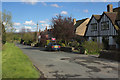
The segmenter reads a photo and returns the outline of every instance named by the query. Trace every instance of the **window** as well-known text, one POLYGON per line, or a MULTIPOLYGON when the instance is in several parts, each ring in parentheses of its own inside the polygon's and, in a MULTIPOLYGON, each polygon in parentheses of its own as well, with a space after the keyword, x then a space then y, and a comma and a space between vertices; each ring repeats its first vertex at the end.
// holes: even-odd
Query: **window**
POLYGON ((93 23, 95 24, 91 24, 91 31, 97 31, 97 23, 93 23))
POLYGON ((108 21, 106 22, 101 22, 101 30, 108 30, 109 28, 109 22, 108 21))

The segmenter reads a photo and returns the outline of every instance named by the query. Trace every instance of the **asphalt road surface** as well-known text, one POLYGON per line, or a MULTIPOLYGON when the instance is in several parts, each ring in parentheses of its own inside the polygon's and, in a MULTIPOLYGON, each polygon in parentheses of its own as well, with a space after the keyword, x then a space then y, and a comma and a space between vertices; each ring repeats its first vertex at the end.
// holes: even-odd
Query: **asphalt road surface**
POLYGON ((30 59, 35 66, 40 70, 41 70, 46 78, 117 78, 119 77, 118 72, 119 66, 118 62, 108 60, 104 59, 97 58, 97 56, 95 56, 79 54, 64 52, 53 52, 45 51, 44 48, 39 48, 27 46, 22 45, 18 44, 17 45, 18 47, 22 49, 22 50, 30 59))

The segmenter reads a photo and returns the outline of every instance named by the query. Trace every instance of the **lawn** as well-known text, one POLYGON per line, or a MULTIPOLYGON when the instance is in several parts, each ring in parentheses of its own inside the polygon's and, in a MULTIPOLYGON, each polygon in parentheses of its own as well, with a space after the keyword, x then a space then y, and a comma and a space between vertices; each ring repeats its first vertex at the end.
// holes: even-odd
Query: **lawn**
POLYGON ((21 50, 12 43, 7 43, 3 46, 2 59, 2 78, 38 78, 40 77, 40 73, 39 72, 33 65, 27 56, 24 54, 23 53, 21 50))

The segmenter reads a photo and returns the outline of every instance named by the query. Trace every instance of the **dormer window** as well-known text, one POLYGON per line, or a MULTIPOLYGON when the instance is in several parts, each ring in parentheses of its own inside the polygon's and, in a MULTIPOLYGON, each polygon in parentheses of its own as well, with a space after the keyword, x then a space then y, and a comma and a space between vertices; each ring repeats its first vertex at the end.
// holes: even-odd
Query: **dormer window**
POLYGON ((93 23, 95 24, 91 24, 91 31, 97 31, 97 23, 93 23))
POLYGON ((101 22, 101 30, 108 30, 109 28, 109 22, 107 21, 105 22, 101 22))

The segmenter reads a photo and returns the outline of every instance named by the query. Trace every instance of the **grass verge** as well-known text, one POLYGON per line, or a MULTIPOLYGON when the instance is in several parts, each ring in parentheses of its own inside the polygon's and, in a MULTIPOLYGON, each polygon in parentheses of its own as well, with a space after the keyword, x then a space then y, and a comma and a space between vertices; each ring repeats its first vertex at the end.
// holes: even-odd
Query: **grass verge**
POLYGON ((12 43, 7 43, 3 46, 2 57, 2 78, 39 78, 40 76, 40 74, 37 70, 33 65, 27 56, 24 54, 23 53, 21 50, 12 43))

